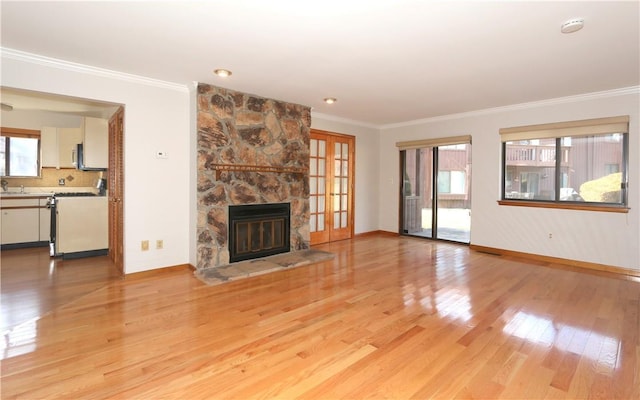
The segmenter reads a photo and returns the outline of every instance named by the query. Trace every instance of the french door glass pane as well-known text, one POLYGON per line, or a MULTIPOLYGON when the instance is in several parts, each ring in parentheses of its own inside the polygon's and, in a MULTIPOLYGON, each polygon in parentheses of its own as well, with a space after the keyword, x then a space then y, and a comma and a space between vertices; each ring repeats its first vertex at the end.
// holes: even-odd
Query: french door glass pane
POLYGON ((311 158, 310 161, 310 172, 309 170, 310 175, 317 175, 318 169, 317 171, 318 160, 315 158, 311 158))
POLYGON ((310 195, 309 202, 310 206, 310 232, 316 232, 324 230, 324 216, 326 196, 325 191, 326 162, 324 158, 326 155, 326 142, 323 140, 311 139, 310 144, 310 175, 309 179, 310 195))
POLYGON ((317 212, 317 196, 310 196, 309 202, 310 212, 312 214, 317 212))
POLYGON ((317 194, 318 192, 318 178, 316 177, 310 177, 310 194, 313 195, 317 194))

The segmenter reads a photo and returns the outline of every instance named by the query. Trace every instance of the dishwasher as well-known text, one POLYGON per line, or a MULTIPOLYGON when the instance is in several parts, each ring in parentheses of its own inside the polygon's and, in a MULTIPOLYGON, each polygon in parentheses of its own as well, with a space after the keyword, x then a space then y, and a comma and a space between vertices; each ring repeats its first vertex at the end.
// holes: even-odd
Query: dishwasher
POLYGON ((89 192, 69 192, 65 193, 57 193, 50 199, 49 204, 51 213, 50 256, 60 256, 65 259, 95 256, 108 254, 108 198, 104 196, 99 196, 89 192))

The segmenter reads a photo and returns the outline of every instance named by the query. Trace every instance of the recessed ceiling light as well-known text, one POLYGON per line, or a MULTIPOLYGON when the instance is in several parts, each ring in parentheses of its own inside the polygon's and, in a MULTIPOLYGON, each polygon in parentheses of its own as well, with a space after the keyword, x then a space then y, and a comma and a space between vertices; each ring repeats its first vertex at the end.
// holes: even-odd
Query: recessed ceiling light
POLYGON ((328 104, 332 104, 336 102, 337 100, 338 99, 331 97, 327 97, 329 98, 324 98, 324 102, 328 104))
POLYGON ((572 33, 577 31, 583 28, 584 24, 584 19, 580 18, 574 18, 567 21, 561 25, 561 32, 564 33, 572 33))
POLYGON ((230 70, 224 69, 216 69, 212 72, 218 76, 221 77, 227 77, 232 75, 232 73, 230 70))

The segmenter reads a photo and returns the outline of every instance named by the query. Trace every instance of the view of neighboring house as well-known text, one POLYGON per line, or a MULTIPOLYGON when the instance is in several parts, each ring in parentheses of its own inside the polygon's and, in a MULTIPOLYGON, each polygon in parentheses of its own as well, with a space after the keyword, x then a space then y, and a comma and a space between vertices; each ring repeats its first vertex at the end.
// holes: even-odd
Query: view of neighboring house
MULTIPOLYGON (((613 191, 604 187, 599 191, 600 197, 590 197, 593 191, 588 185, 583 189, 583 185, 622 171, 623 155, 623 135, 613 134, 605 137, 587 138, 577 138, 567 137, 562 139, 559 157, 560 171, 560 200, 571 201, 601 201, 620 202, 620 187, 613 191)), ((507 168, 507 176, 505 182, 505 198, 551 200, 555 199, 555 190, 554 179, 547 179, 554 176, 557 167, 556 160, 556 139, 536 139, 507 143, 505 157, 507 168)), ((616 179, 620 183, 620 176, 616 179)))

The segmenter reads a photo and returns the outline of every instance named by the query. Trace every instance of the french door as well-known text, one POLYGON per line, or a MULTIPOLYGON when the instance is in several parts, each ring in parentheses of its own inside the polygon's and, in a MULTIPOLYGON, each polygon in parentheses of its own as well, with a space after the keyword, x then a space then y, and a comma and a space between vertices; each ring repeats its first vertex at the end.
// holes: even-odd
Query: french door
POLYGON ((354 174, 355 138, 351 136, 331 133, 312 129, 310 144, 310 175, 309 180, 310 194, 309 198, 311 245, 352 238, 353 234, 354 174))
POLYGON ((110 258, 115 265, 120 274, 124 276, 123 251, 123 230, 124 220, 123 205, 124 171, 123 143, 124 125, 124 108, 120 107, 116 113, 111 118, 109 122, 109 177, 108 182, 109 204, 109 254, 110 258))
POLYGON ((410 144, 415 148, 402 149, 402 143, 397 144, 401 149, 402 176, 401 195, 401 234, 468 243, 470 242, 471 182, 471 148, 470 139, 463 137, 450 140, 425 141, 417 146, 415 141, 410 144))

